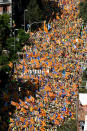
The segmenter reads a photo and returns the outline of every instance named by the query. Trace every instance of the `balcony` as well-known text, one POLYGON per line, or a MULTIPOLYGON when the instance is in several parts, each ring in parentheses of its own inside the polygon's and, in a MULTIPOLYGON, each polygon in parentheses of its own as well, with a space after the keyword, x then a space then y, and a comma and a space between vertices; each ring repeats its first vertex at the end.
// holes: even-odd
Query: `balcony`
POLYGON ((0 0, 0 5, 11 4, 12 2, 12 0, 0 0))

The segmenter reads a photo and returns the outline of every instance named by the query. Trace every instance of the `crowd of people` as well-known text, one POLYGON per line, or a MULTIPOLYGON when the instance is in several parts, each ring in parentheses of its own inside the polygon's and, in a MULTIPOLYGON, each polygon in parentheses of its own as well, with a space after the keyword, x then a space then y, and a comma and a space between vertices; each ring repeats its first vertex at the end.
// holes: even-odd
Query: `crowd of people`
MULTIPOLYGON (((24 52, 24 56, 23 59, 19 59, 18 63, 16 64, 15 73, 15 79, 17 80, 21 79, 26 80, 30 79, 33 84, 36 84, 39 82, 39 88, 35 90, 36 94, 36 97, 33 97, 31 93, 28 90, 28 96, 26 96, 24 101, 20 100, 19 99, 19 103, 12 101, 12 105, 16 106, 16 109, 13 118, 10 118, 10 124, 9 129, 17 128, 21 130, 26 128, 27 130, 32 131, 44 131, 47 129, 55 128, 58 126, 62 125, 67 121, 71 119, 76 119, 76 108, 78 96, 78 89, 81 83, 82 71, 82 67, 80 63, 81 61, 85 62, 86 60, 85 52, 87 52, 87 46, 85 42, 87 38, 87 31, 85 26, 80 36, 80 29, 82 25, 82 19, 78 19, 79 10, 78 8, 79 0, 59 0, 59 4, 63 9, 63 13, 60 19, 57 15, 56 17, 57 18, 53 20, 53 23, 50 31, 44 30, 40 30, 35 33, 31 33, 31 37, 34 41, 34 45, 28 46, 28 45, 23 48, 24 52), (40 70, 44 71, 38 75, 37 73, 29 73, 29 70, 34 70, 32 69, 40 70), (48 71, 49 68, 49 73, 48 71), (35 83, 34 82, 35 79, 35 83)), ((46 27, 43 28, 46 29, 46 27)))

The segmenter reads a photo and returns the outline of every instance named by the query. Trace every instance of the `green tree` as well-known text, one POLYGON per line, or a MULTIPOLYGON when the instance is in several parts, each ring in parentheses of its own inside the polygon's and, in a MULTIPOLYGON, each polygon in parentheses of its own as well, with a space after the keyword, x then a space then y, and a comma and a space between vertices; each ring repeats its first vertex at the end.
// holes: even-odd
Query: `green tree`
POLYGON ((21 29, 18 31, 18 35, 19 43, 23 44, 24 43, 29 39, 29 32, 27 35, 23 29, 21 29))
POLYGON ((1 56, 0 54, 0 65, 4 65, 8 63, 8 56, 2 54, 1 56))
POLYGON ((5 45, 6 41, 6 40, 10 33, 10 16, 7 14, 2 14, 4 15, 0 15, 0 43, 2 45, 0 45, 2 49, 5 45))
POLYGON ((17 58, 17 52, 21 51, 22 48, 24 43, 29 39, 29 34, 26 34, 23 29, 19 29, 18 34, 14 37, 16 38, 12 37, 9 37, 6 41, 6 48, 9 52, 9 60, 11 61, 17 58), (14 47, 15 45, 15 49, 14 47))
POLYGON ((85 1, 80 3, 79 6, 80 10, 79 17, 83 19, 85 24, 87 23, 87 0, 85 0, 85 1))
POLYGON ((77 131, 77 124, 76 120, 69 120, 68 122, 63 125, 59 127, 57 127, 57 131, 77 131))
POLYGON ((26 18, 28 23, 31 23, 36 21, 40 21, 42 18, 42 11, 39 6, 37 2, 37 0, 33 0, 33 3, 32 0, 30 0, 28 6, 27 5, 28 12, 26 14, 27 18, 26 18))
POLYGON ((13 49, 15 49, 11 46, 14 46, 14 37, 9 37, 6 42, 6 48, 9 52, 10 50, 10 54, 13 54, 13 49))
POLYGON ((86 68, 83 73, 82 80, 87 80, 87 68, 86 68))

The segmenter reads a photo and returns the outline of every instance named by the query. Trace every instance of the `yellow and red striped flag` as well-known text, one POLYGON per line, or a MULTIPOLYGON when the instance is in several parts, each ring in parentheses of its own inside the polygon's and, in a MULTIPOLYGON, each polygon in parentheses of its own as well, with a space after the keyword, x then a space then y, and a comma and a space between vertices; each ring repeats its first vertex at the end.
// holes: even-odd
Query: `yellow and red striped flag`
POLYGON ((48 32, 46 25, 46 21, 44 21, 44 30, 47 34, 48 32))

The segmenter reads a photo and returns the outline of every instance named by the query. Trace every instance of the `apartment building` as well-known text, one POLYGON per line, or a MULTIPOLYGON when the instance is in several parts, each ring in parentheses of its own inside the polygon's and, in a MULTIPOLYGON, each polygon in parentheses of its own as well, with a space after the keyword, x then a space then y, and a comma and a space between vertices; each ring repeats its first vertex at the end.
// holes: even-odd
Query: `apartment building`
POLYGON ((10 14, 12 13, 12 0, 0 0, 0 15, 5 13, 10 14))

